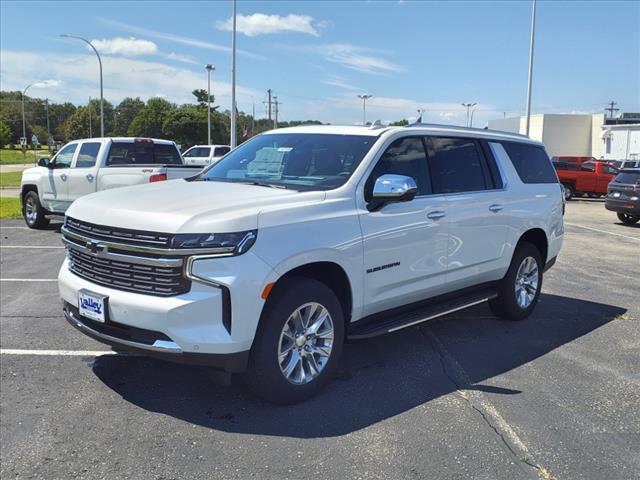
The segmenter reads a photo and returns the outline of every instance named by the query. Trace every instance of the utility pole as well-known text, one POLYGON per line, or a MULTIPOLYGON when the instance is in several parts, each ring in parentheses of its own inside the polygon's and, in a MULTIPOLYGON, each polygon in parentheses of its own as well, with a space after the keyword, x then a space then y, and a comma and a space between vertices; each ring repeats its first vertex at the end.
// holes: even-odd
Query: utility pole
POLYGON ((237 120, 236 103, 236 0, 233 0, 232 41, 232 97, 231 101, 232 105, 231 128, 230 146, 232 150, 237 146, 237 128, 236 124, 237 120))
POLYGON ((91 97, 89 97, 89 102, 87 107, 89 122, 89 138, 92 138, 92 118, 91 120, 92 115, 91 102, 91 97))
POLYGON ((616 102, 612 100, 612 101, 608 103, 608 108, 605 108, 604 110, 609 112, 609 118, 613 118, 614 112, 620 111, 619 110, 619 108, 615 108, 615 107, 617 104, 617 102, 616 102))
POLYGON ((205 69, 207 70, 208 82, 207 95, 208 93, 207 104, 208 109, 207 114, 207 145, 211 145, 211 72, 216 68, 211 64, 206 64, 205 69))
POLYGON ((529 62, 528 77, 527 96, 526 119, 526 136, 529 136, 530 128, 531 105, 532 85, 533 60, 534 52, 535 23, 536 11, 536 0, 532 0, 532 7, 531 26, 530 39, 529 62))
POLYGON ((279 111, 278 106, 281 105, 281 102, 278 102, 277 97, 278 96, 274 96, 274 111, 275 115, 274 120, 274 128, 278 128, 278 113, 279 111))
POLYGON ((363 100, 363 126, 366 126, 366 101, 371 98, 373 97, 373 95, 367 94, 358 94, 357 97, 363 100))
POLYGON ((49 102, 47 97, 45 100, 46 124, 47 124, 47 133, 48 135, 47 142, 49 145, 49 140, 51 137, 50 130, 49 111, 49 102))
POLYGON ((254 136, 255 115, 255 98, 254 100, 252 96, 252 112, 251 131, 251 136, 254 136))
POLYGON ((461 105, 466 108, 466 126, 469 127, 470 123, 470 108, 478 104, 474 102, 475 103, 462 103, 461 105))
POLYGON ((267 90, 268 97, 268 101, 262 103, 265 104, 268 106, 268 120, 271 121, 272 119, 272 90, 270 89, 267 90))

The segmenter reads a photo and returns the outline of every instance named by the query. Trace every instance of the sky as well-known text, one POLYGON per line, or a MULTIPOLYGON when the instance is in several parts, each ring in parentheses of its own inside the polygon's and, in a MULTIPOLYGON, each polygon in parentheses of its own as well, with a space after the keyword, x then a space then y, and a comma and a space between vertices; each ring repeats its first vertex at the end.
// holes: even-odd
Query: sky
MULTIPOLYGON (((455 2, 397 1, 237 1, 237 103, 240 110, 263 117, 269 87, 280 102, 279 117, 283 120, 315 119, 336 124, 354 124, 362 121, 362 101, 356 95, 366 93, 374 96, 367 101, 367 121, 415 120, 417 109, 423 109, 423 122, 463 124, 467 121, 463 102, 477 103, 473 126, 484 126, 489 119, 525 114, 531 14, 531 1, 455 2)), ((191 90, 207 87, 206 63, 215 64, 211 90, 222 110, 231 108, 231 1, 202 2, 176 1, 106 2, 72 1, 14 2, 0 1, 0 89, 19 90, 36 81, 28 95, 81 104, 99 96, 98 64, 95 55, 83 42, 58 36, 64 32, 90 38, 103 57, 105 98, 115 103, 128 96, 147 99, 158 95, 176 103, 195 102, 191 90)), ((615 100, 622 111, 640 112, 640 1, 538 1, 537 7, 532 102, 532 113, 602 113, 608 101, 615 100)))

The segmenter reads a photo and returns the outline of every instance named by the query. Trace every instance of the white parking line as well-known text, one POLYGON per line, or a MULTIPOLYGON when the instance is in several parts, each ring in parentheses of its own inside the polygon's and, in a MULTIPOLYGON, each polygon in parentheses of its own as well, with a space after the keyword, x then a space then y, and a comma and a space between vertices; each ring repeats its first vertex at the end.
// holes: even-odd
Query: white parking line
POLYGON ((9 246, 1 245, 0 248, 7 249, 63 249, 66 247, 62 246, 9 246))
POLYGON ((639 242, 640 242, 640 238, 633 237, 625 235, 607 231, 594 228, 576 224, 566 222, 563 224, 571 226, 590 230, 595 231, 600 233, 604 233, 629 239, 639 242))
POLYGON ((34 350, 12 349, 0 349, 0 355, 24 355, 47 356, 91 356, 114 355, 120 355, 129 356, 132 354, 126 353, 111 351, 103 351, 81 350, 77 351, 73 350, 34 350))
POLYGON ((0 226, 0 230, 11 229, 29 230, 29 228, 28 227, 18 226, 0 226))
POLYGON ((57 279, 31 279, 9 278, 0 278, 0 282, 57 282, 57 279))

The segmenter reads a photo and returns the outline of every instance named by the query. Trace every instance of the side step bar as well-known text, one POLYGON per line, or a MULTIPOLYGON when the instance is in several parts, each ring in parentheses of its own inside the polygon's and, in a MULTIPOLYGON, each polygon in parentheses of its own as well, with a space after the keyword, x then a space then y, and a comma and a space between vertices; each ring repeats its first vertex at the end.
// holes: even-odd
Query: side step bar
POLYGON ((370 338, 390 333, 422 323, 445 315, 469 308, 495 298, 498 294, 494 291, 487 289, 462 296, 443 302, 431 303, 398 313, 390 312, 386 314, 377 314, 369 318, 358 321, 348 330, 347 339, 352 340, 370 338))

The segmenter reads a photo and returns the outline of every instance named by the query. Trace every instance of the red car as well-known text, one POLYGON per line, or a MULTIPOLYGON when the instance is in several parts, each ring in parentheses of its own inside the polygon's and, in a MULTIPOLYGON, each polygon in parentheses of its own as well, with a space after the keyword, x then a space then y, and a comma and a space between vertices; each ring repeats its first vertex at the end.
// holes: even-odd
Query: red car
POLYGON ((601 196, 606 194, 608 185, 611 181, 618 173, 618 169, 608 163, 596 161, 590 161, 582 163, 554 162, 553 164, 555 168, 560 182, 565 188, 565 199, 568 200, 577 194, 589 194, 592 196, 601 196))
POLYGON ((596 161, 595 157, 587 156, 578 156, 573 155, 573 156, 552 156, 552 162, 557 163, 555 162, 564 163, 573 163, 580 164, 592 161, 596 161))

